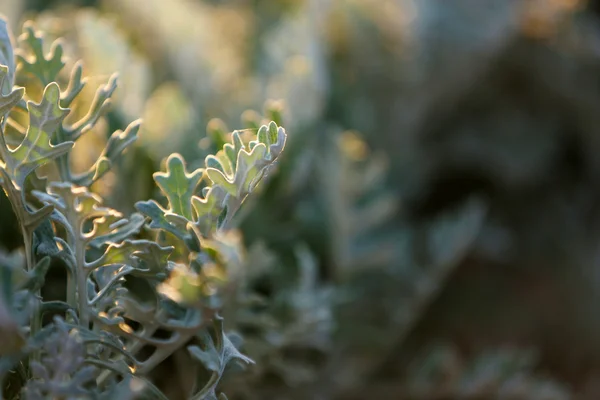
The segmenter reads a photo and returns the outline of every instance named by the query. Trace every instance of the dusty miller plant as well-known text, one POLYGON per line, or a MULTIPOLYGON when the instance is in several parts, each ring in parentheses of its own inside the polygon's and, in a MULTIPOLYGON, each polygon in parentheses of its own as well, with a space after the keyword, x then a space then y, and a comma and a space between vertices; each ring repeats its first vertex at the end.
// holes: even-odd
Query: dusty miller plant
POLYGON ((239 244, 230 231, 232 219, 248 195, 272 169, 284 147, 287 134, 274 122, 258 127, 253 140, 245 140, 235 131, 220 151, 205 158, 204 167, 189 172, 182 156, 173 153, 166 161, 165 170, 154 174, 154 181, 166 199, 166 205, 153 200, 135 203, 136 213, 127 216, 104 205, 102 198, 91 189, 136 140, 140 122, 134 121, 123 131, 113 132, 96 162, 84 173, 72 171, 70 159, 74 146, 105 114, 118 84, 115 75, 97 90, 87 112, 72 112, 86 83, 81 63, 76 63, 67 80, 63 79, 63 47, 56 41, 48 53, 42 36, 28 23, 15 50, 4 20, 0 20, 0 183, 17 217, 23 238, 24 258, 17 255, 0 259, 0 366, 1 398, 48 399, 142 398, 167 398, 149 379, 153 370, 166 359, 184 348, 196 365, 189 367, 196 377, 188 389, 190 399, 223 399, 226 395, 217 393, 220 380, 229 362, 253 363, 232 344, 235 340, 224 332, 220 296, 228 280, 228 267, 236 264, 239 244), (46 299, 41 295, 50 266, 61 266, 66 272, 64 300, 46 299), (15 82, 27 82, 26 88, 16 86, 15 82))

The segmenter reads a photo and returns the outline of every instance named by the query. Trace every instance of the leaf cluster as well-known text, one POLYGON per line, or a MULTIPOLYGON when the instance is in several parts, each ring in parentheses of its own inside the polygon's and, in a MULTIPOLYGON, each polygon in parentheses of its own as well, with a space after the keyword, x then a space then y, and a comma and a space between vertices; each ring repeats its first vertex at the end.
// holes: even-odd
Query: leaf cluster
POLYGON ((238 132, 214 155, 207 156, 204 167, 188 172, 184 159, 177 153, 167 158, 165 171, 154 173, 154 181, 166 199, 166 207, 153 200, 136 202, 137 211, 128 216, 104 204, 102 197, 93 189, 114 167, 136 140, 141 121, 134 121, 125 129, 110 134, 100 155, 87 171, 77 173, 72 167, 73 152, 79 139, 95 129, 107 112, 118 83, 115 74, 99 87, 86 112, 81 112, 80 94, 87 84, 81 63, 76 63, 65 82, 63 48, 59 41, 52 43, 49 53, 42 34, 27 22, 16 51, 4 20, 0 22, 0 73, 0 183, 12 207, 23 236, 23 259, 8 258, 0 263, 0 329, 3 337, 0 352, 0 397, 35 399, 50 398, 166 398, 150 379, 156 367, 175 354, 186 350, 194 361, 195 378, 186 390, 190 399, 216 399, 219 394, 218 385, 227 365, 234 361, 249 364, 253 361, 239 352, 226 332, 219 313, 222 306, 221 295, 242 249, 229 228, 237 210, 273 168, 285 146, 286 132, 274 122, 258 127, 256 137, 244 144, 238 132), (62 268, 67 279, 61 299, 45 299, 46 277, 50 268, 62 268), (27 82, 27 87, 17 87, 15 82, 27 82))

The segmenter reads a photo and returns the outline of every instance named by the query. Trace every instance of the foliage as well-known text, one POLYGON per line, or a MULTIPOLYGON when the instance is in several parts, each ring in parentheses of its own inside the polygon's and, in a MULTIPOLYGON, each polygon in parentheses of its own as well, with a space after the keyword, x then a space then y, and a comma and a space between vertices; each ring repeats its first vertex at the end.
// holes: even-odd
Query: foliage
POLYGON ((174 353, 186 348, 197 364, 196 376, 187 392, 190 399, 217 399, 218 385, 227 365, 234 361, 249 364, 253 361, 239 352, 223 329, 220 298, 227 283, 231 258, 238 250, 227 242, 226 235, 235 213, 275 165, 285 145, 286 133, 274 122, 259 128, 255 139, 244 143, 238 133, 214 156, 207 156, 204 167, 187 172, 184 158, 174 153, 166 160, 166 171, 154 173, 154 180, 169 204, 166 208, 154 200, 137 202, 137 212, 127 216, 107 206, 91 187, 104 177, 137 139, 139 120, 111 134, 97 160, 82 174, 72 170, 72 149, 104 117, 118 82, 113 75, 98 90, 83 117, 71 113, 71 107, 80 107, 79 96, 86 84, 81 63, 75 64, 66 84, 63 80, 63 46, 55 41, 47 54, 43 35, 27 22, 15 53, 6 23, 2 20, 0 82, 0 163, 1 183, 21 230, 24 246, 24 260, 12 257, 3 262, 0 306, 2 341, 0 380, 4 397, 33 399, 52 398, 94 398, 125 397, 167 398, 149 379, 154 369, 174 353), (64 268, 67 281, 59 298, 50 300, 43 295, 50 266, 64 268), (14 82, 28 82, 33 89, 17 87, 14 82))
MULTIPOLYGON (((234 353, 211 320, 211 336, 195 337, 144 375, 170 399, 188 398, 198 377, 235 399, 473 399, 482 398, 597 399, 600 364, 598 297, 598 139, 598 1, 412 0, 224 0, 162 1, 110 0, 55 2, 4 0, 0 11, 33 19, 51 38, 62 37, 64 67, 55 79, 64 91, 77 64, 70 60, 83 59, 88 82, 74 99, 63 126, 72 128, 93 109, 104 108, 92 129, 79 136, 76 146, 28 176, 26 200, 33 212, 53 203, 52 222, 33 231, 33 249, 51 258, 40 295, 56 308, 66 287, 69 255, 54 255, 64 249, 40 233, 52 229, 68 242, 67 222, 57 209, 89 197, 60 187, 62 168, 103 198, 102 208, 121 211, 114 230, 98 225, 102 232, 86 249, 86 263, 106 263, 104 237, 127 245, 109 250, 116 257, 148 239, 157 244, 135 256, 114 296, 134 292, 139 309, 127 303, 111 306, 112 286, 95 303, 111 333, 127 337, 113 313, 128 312, 124 325, 175 347, 181 328, 146 325, 141 315, 154 315, 157 296, 197 311, 172 310, 179 321, 218 309, 228 340, 256 363, 241 373, 220 375, 225 360, 234 353), (244 196, 245 187, 236 183, 238 159, 229 156, 223 145, 242 142, 248 155, 258 129, 272 121, 289 129, 285 157, 231 219, 227 215, 244 196), (127 137, 102 154, 114 131, 141 115, 145 124, 131 126, 127 137), (171 274, 155 278, 157 266, 148 262, 167 258, 171 274), (110 107, 95 99, 95 85, 110 93, 110 107), (176 197, 164 192, 175 181, 181 184, 176 197), (119 91, 115 91, 109 76, 119 70, 119 91), (197 254, 197 236, 206 254, 197 254), (127 156, 120 157, 120 145, 127 145, 127 156), (58 166, 67 159, 71 170, 58 166)), ((0 311, 10 341, 6 348, 21 347, 29 332, 14 335, 15 327, 28 325, 19 310, 36 306, 22 289, 28 277, 42 275, 46 264, 26 276, 18 272, 26 265, 18 220, 5 196, 0 196, 0 245, 6 247, 1 260, 20 285, 10 291, 13 305, 0 311)), ((8 147, 15 150, 27 133, 27 102, 20 101, 6 130, 8 147)), ((17 73, 15 80, 38 105, 44 88, 34 74, 17 73)), ((138 346, 137 361, 158 360, 165 351, 154 342, 138 346)), ((13 380, 28 370, 17 367, 6 378, 14 390, 13 380)), ((16 55, 28 61, 31 48, 25 41, 16 55)), ((104 286, 111 278, 94 271, 91 278, 104 286)), ((51 358, 49 347, 41 347, 40 364, 51 358)), ((42 47, 50 65, 52 39, 42 47)), ((51 313, 43 318, 41 326, 54 326, 51 313)), ((123 384, 105 392, 128 389, 123 384)), ((97 296, 101 285, 89 290, 97 296)))

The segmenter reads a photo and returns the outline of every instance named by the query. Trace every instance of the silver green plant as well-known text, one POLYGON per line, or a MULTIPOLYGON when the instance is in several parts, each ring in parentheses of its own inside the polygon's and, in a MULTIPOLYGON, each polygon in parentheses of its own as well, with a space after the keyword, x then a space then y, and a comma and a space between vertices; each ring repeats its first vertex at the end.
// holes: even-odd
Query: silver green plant
POLYGON ((112 133, 100 155, 87 172, 77 173, 71 167, 72 151, 78 140, 93 129, 106 112, 117 86, 116 74, 98 89, 88 111, 79 119, 72 110, 86 84, 81 63, 76 63, 68 79, 64 79, 63 47, 56 41, 46 54, 43 36, 28 22, 16 51, 5 22, 0 19, 0 183, 19 222, 24 244, 24 266, 16 262, 0 263, 0 387, 0 398, 59 399, 134 398, 167 398, 150 379, 153 370, 172 354, 186 348, 197 365, 195 383, 188 388, 189 399, 222 399, 217 387, 228 363, 235 361, 248 364, 253 361, 241 354, 224 331, 220 295, 227 283, 228 269, 238 250, 229 232, 234 214, 276 163, 285 145, 286 132, 274 122, 258 127, 255 140, 244 141, 237 131, 221 151, 206 158, 205 167, 187 172, 184 159, 175 153, 166 159, 166 171, 154 173, 154 180, 169 204, 165 207, 153 200, 136 203, 137 212, 127 217, 106 205, 91 187, 105 176, 137 138, 140 121, 133 121, 125 130, 112 133), (47 271, 56 264, 67 270, 64 300, 46 300, 41 295, 47 271), (15 82, 27 82, 27 88, 17 87, 15 82))

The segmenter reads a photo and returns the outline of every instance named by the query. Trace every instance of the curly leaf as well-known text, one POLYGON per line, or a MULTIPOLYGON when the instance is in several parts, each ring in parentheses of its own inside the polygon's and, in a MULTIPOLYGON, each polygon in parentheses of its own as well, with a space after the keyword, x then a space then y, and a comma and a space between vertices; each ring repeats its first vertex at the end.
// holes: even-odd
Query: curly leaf
POLYGON ((223 330, 223 319, 217 316, 214 321, 214 328, 216 339, 215 341, 208 330, 204 330, 197 335, 200 345, 194 345, 188 346, 188 350, 194 359, 200 362, 212 375, 209 381, 202 390, 193 397, 193 399, 203 400, 212 399, 217 399, 216 392, 216 388, 221 378, 228 363, 232 361, 239 361, 252 365, 254 361, 240 353, 223 330))
POLYGON ((107 304, 114 304, 118 297, 110 298, 119 288, 123 281, 123 277, 138 267, 142 268, 139 272, 147 275, 159 273, 157 266, 153 271, 149 271, 145 265, 141 265, 134 256, 142 253, 152 246, 152 242, 141 240, 127 240, 129 235, 136 233, 140 227, 140 217, 136 218, 137 222, 131 223, 119 213, 102 205, 102 199, 84 187, 78 187, 69 183, 61 183, 53 182, 48 187, 48 193, 37 191, 31 193, 45 204, 54 207, 57 214, 62 214, 62 218, 52 218, 66 229, 69 247, 73 249, 72 261, 69 265, 72 276, 77 277, 78 285, 77 289, 81 312, 87 319, 93 305, 103 306, 97 312, 102 311, 107 304), (110 242, 101 254, 97 256, 99 246, 87 246, 99 238, 123 239, 118 243, 110 242), (102 301, 107 297, 111 299, 106 303, 102 301))
MULTIPOLYGON (((88 171, 82 174, 75 174, 70 170, 69 154, 63 153, 58 158, 57 163, 62 181, 69 181, 82 186, 90 186, 108 172, 114 163, 129 146, 136 140, 140 122, 135 121, 124 132, 118 131, 113 133, 99 158, 88 171)), ((29 48, 29 52, 20 51, 18 59, 20 70, 26 74, 37 77, 44 86, 56 81, 59 73, 65 65, 62 59, 62 46, 58 41, 54 42, 50 53, 46 56, 43 52, 44 43, 41 34, 37 33, 29 22, 25 27, 21 40, 29 48)), ((52 135, 52 143, 58 147, 64 143, 75 142, 84 134, 92 129, 105 114, 111 104, 110 100, 117 87, 117 75, 115 74, 109 78, 108 82, 98 88, 87 113, 77 121, 71 124, 66 124, 63 119, 52 135)), ((60 107, 70 107, 87 83, 87 79, 82 78, 83 68, 81 62, 77 62, 71 73, 68 87, 60 96, 60 107)))
POLYGON ((193 195, 202 178, 203 173, 203 169, 198 169, 190 173, 186 171, 184 159, 178 154, 172 154, 167 160, 166 172, 158 172, 154 174, 154 179, 161 190, 168 200, 171 213, 183 216, 189 221, 193 220, 191 201, 193 195))
POLYGON ((165 267, 168 265, 168 259, 173 250, 173 247, 163 247, 153 242, 149 242, 148 246, 142 251, 137 251, 133 253, 133 257, 137 260, 136 269, 132 271, 132 275, 137 276, 141 276, 161 280, 167 277, 167 271, 165 267))
MULTIPOLYGON (((226 206, 226 202, 228 194, 222 186, 213 186, 206 191, 204 198, 200 198, 195 195, 192 199, 192 204, 198 217, 196 223, 196 224, 203 233, 209 232, 214 225, 215 221, 219 221, 222 214, 227 211, 226 206)), ((218 229, 221 226, 217 226, 218 229)))
POLYGON ((145 218, 140 214, 134 213, 127 219, 123 218, 111 224, 104 224, 97 227, 95 238, 90 243, 90 245, 96 248, 100 248, 106 245, 106 243, 118 243, 138 233, 139 233, 145 222, 145 218))
POLYGON ((133 121, 124 131, 115 131, 110 137, 103 151, 90 170, 80 175, 73 177, 73 182, 82 186, 89 186, 95 182, 108 172, 116 160, 120 158, 124 151, 136 141, 141 121, 133 121))
POLYGON ((286 136, 284 129, 271 122, 268 127, 264 125, 259 129, 256 140, 250 142, 248 146, 249 150, 244 146, 238 132, 234 132, 232 136, 232 143, 225 145, 222 151, 215 156, 207 156, 206 161, 206 172, 214 186, 204 189, 204 198, 192 197, 192 204, 196 212, 197 219, 194 225, 205 235, 210 235, 213 229, 219 230, 226 226, 247 196, 252 192, 276 161, 285 146, 286 136))
POLYGON ((27 103, 30 119, 29 127, 22 142, 16 149, 12 150, 7 147, 3 149, 5 168, 18 190, 22 188, 28 175, 37 168, 62 155, 69 151, 73 145, 71 141, 54 146, 51 142, 52 134, 58 127, 69 111, 61 108, 59 104, 60 96, 60 91, 57 83, 50 83, 44 90, 42 101, 38 104, 31 102, 27 103))
POLYGON ((65 65, 62 60, 63 50, 62 46, 58 41, 54 42, 48 55, 44 55, 43 44, 43 38, 41 34, 35 31, 33 24, 28 21, 24 26, 24 32, 18 39, 27 46, 31 50, 29 54, 19 49, 17 56, 20 69, 19 71, 34 76, 45 86, 57 80, 57 76, 65 65))
MULTIPOLYGON (((59 107, 59 90, 56 82, 48 85, 44 91, 42 101, 38 104, 28 101, 27 106, 29 111, 30 123, 28 128, 18 146, 14 149, 5 142, 4 130, 0 136, 0 153, 2 160, 0 164, 0 182, 9 196, 12 205, 23 227, 28 230, 35 228, 52 212, 52 207, 48 206, 34 211, 26 204, 23 188, 28 177, 35 169, 64 154, 72 147, 73 142, 63 143, 57 146, 52 145, 50 141, 53 132, 61 122, 67 111, 59 107)), ((17 105, 23 94, 23 89, 16 89, 6 95, 0 93, 0 127, 4 127, 7 116, 11 109, 17 105)), ((0 82, 4 82, 7 77, 8 71, 6 67, 0 66, 0 82)))
POLYGON ((186 241, 188 237, 188 233, 186 228, 187 222, 184 218, 171 213, 163 208, 154 200, 150 200, 148 201, 140 201, 135 204, 136 209, 151 220, 149 226, 152 229, 159 229, 170 233, 182 240, 186 241))
POLYGON ((239 199, 251 191, 253 182, 257 181, 262 171, 263 166, 261 162, 267 153, 265 145, 257 145, 249 152, 242 150, 238 153, 236 173, 228 176, 219 170, 212 168, 207 168, 208 177, 213 181, 213 183, 222 187, 231 195, 239 199))
MULTIPOLYGON (((149 228, 164 232, 168 232, 185 244, 185 246, 179 246, 180 252, 187 252, 182 247, 192 251, 199 251, 199 237, 190 227, 190 222, 194 222, 191 200, 195 191, 201 180, 204 172, 200 169, 187 173, 185 166, 185 162, 179 154, 173 154, 167 159, 166 172, 156 172, 153 178, 170 204, 167 210, 153 200, 137 202, 135 206, 139 212, 150 218, 149 228)), ((169 238, 164 238, 159 241, 174 245, 177 243, 171 243, 169 238)))
MULTIPOLYGON (((0 119, 5 119, 10 112, 20 101, 24 94, 24 88, 18 88, 13 90, 9 90, 6 94, 3 90, 0 94, 0 119)), ((10 85, 12 87, 9 67, 0 64, 0 86, 5 87, 3 86, 10 85)))
POLYGON ((75 65, 71 72, 68 86, 65 92, 61 93, 61 107, 66 108, 70 107, 75 98, 79 95, 85 86, 86 82, 86 78, 82 80, 83 68, 82 62, 78 61, 75 65))
MULTIPOLYGON (((117 87, 117 79, 116 75, 112 75, 106 84, 98 88, 89 110, 87 114, 71 126, 63 126, 62 128, 64 136, 69 140, 75 141, 83 134, 90 130, 97 123, 99 119, 106 111, 110 104, 110 98, 114 93, 117 87)), ((74 80, 72 84, 77 86, 74 87, 79 89, 79 85, 84 86, 85 82, 74 80)), ((78 78, 77 66, 75 76, 71 79, 78 78)), ((73 94, 68 92, 67 98, 71 97, 73 94)))
POLYGON ((224 151, 232 165, 226 164, 224 157, 207 156, 207 174, 213 183, 221 186, 230 194, 240 199, 252 191, 258 182, 264 175, 268 166, 273 163, 282 151, 285 145, 286 135, 284 129, 271 122, 268 127, 263 125, 257 133, 257 139, 249 143, 249 152, 242 146, 238 131, 233 133, 233 144, 224 145, 224 151), (210 165, 218 165, 217 169, 210 165), (235 155, 233 150, 238 151, 235 155))

